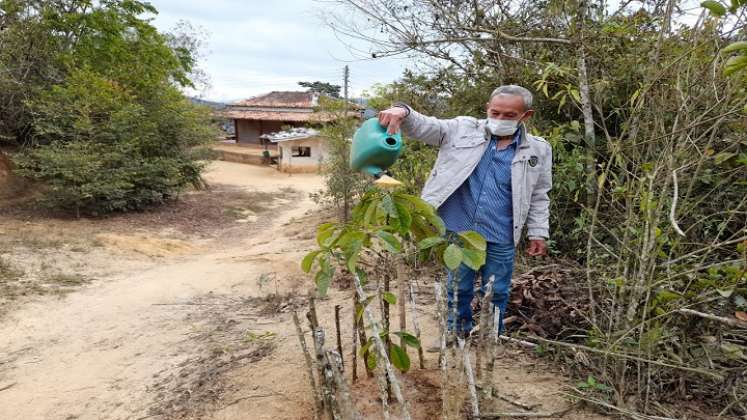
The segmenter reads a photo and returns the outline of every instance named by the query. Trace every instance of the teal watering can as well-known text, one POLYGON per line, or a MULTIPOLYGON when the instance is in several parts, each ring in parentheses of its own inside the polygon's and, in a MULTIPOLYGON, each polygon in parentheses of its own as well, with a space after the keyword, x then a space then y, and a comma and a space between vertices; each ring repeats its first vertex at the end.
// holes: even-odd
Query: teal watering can
POLYGON ((376 179, 375 183, 381 186, 396 186, 402 184, 386 174, 386 170, 393 165, 402 152, 403 142, 400 133, 389 135, 385 127, 380 124, 378 118, 371 118, 364 122, 354 135, 351 149, 350 164, 352 169, 372 176, 376 179))

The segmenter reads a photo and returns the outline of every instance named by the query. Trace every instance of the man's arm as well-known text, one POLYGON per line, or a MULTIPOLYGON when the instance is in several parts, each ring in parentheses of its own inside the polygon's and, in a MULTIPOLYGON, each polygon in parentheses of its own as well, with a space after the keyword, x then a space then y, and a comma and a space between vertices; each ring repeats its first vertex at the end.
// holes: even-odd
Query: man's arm
POLYGON ((552 151, 549 145, 547 145, 548 151, 548 162, 544 167, 542 172, 532 193, 527 220, 528 236, 531 241, 543 241, 549 238, 549 205, 550 203, 548 194, 552 187, 552 151))
POLYGON ((457 119, 444 120, 433 117, 425 116, 417 112, 405 104, 397 104, 392 107, 379 113, 379 120, 382 125, 388 128, 388 132, 391 134, 398 132, 400 128, 405 135, 412 138, 434 146, 441 146, 448 140, 447 135, 450 130, 454 130, 457 123, 457 119))

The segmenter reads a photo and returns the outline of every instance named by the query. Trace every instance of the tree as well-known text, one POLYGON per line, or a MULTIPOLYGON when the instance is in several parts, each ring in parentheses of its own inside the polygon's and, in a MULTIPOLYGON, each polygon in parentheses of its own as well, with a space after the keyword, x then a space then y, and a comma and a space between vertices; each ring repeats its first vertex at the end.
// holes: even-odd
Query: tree
POLYGON ((209 111, 186 100, 180 89, 194 86, 191 77, 194 73, 198 43, 190 42, 187 35, 166 36, 158 32, 143 16, 157 11, 147 3, 129 0, 115 0, 97 3, 84 0, 65 0, 57 2, 40 2, 28 0, 1 0, 0 9, 4 28, 0 35, 0 125, 0 141, 22 147, 14 157, 19 174, 47 184, 45 202, 51 206, 76 212, 97 214, 135 209, 163 202, 175 196, 187 185, 201 186, 201 166, 191 148, 214 138, 209 123, 209 111))
MULTIPOLYGON (((679 19, 688 7, 684 1, 622 2, 620 9, 611 9, 607 2, 547 1, 426 1, 340 0, 341 12, 330 16, 330 22, 341 35, 370 40, 372 57, 411 53, 422 60, 422 78, 408 78, 408 92, 427 91, 441 107, 430 110, 438 116, 481 115, 485 98, 495 85, 513 83, 534 86, 538 118, 532 128, 553 144, 555 163, 552 223, 555 249, 573 256, 583 265, 576 291, 585 296, 587 325, 569 327, 561 342, 544 339, 541 343, 584 352, 593 359, 585 368, 577 369, 579 376, 601 378, 603 387, 578 389, 578 397, 630 414, 634 409, 648 415, 679 417, 681 406, 655 403, 693 397, 704 401, 713 415, 745 415, 742 396, 747 394, 747 382, 733 379, 733 369, 743 371, 747 348, 740 318, 747 307, 747 259, 744 228, 747 224, 747 141, 743 121, 746 98, 743 85, 742 71, 744 45, 732 43, 744 36, 744 13, 726 15, 727 6, 716 2, 703 2, 710 11, 690 26, 679 19), (351 14, 363 15, 366 19, 351 19, 351 14)), ((739 12, 741 2, 733 1, 732 10, 739 12)))
POLYGON ((334 98, 340 98, 341 86, 319 81, 311 82, 302 81, 297 83, 306 89, 310 92, 314 92, 334 98))
POLYGON ((328 153, 322 171, 325 178, 325 189, 314 195, 315 199, 320 202, 329 201, 340 211, 340 220, 347 221, 352 207, 357 197, 367 189, 368 181, 350 167, 350 140, 358 125, 358 119, 351 116, 344 101, 323 96, 320 101, 320 108, 322 112, 326 112, 333 116, 332 121, 325 124, 321 131, 328 153))

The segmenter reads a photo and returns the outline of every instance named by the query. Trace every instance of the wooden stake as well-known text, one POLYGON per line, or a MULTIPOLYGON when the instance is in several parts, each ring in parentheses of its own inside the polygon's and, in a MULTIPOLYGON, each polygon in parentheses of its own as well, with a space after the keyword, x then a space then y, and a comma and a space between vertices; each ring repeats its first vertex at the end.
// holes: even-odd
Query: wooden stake
POLYGON ((490 304, 492 303, 493 287, 495 277, 491 276, 488 282, 485 286, 485 293, 481 301, 480 322, 480 328, 478 338, 478 344, 476 354, 476 368, 478 380, 482 380, 482 356, 485 351, 485 340, 486 334, 490 327, 490 304))
MULTIPOLYGON (((362 317, 358 319, 358 327, 359 343, 362 349, 368 341, 362 317)), ((370 350, 366 350, 362 356, 368 379, 374 376, 373 370, 369 369, 367 361, 370 350)), ((360 304, 363 305, 362 301, 360 304)))
POLYGON ((357 314, 358 302, 357 293, 353 295, 353 312, 352 310, 353 317, 352 340, 352 351, 351 355, 352 365, 352 381, 354 384, 357 380, 357 357, 358 329, 357 314))
POLYGON ((434 283, 435 293, 439 323, 440 336, 439 357, 439 366, 441 370, 441 387, 442 409, 443 419, 448 420, 448 387, 447 354, 446 347, 447 325, 447 308, 442 290, 441 284, 437 279, 434 283))
POLYGON ((340 370, 344 373, 344 361, 342 349, 341 335, 340 320, 340 314, 341 306, 336 304, 335 309, 335 322, 336 330, 337 348, 340 359, 340 370))
MULTIPOLYGON (((385 339, 385 346, 387 358, 390 358, 391 341, 390 328, 390 306, 389 302, 382 298, 383 306, 383 315, 384 331, 386 332, 385 339)), ((388 259, 385 262, 384 285, 384 293, 390 293, 391 271, 388 259)), ((392 393, 391 384, 389 379, 387 376, 387 395, 390 400, 392 397, 392 393)))
MULTIPOLYGON (((368 308, 364 308, 363 313, 366 320, 371 326, 374 345, 379 357, 379 361, 384 367, 387 378, 391 385, 392 392, 397 400, 401 407, 401 418, 404 420, 410 420, 409 408, 409 404, 403 396, 400 385, 390 361, 383 341, 380 336, 381 330, 378 324, 368 308)), ((366 295, 362 287, 359 276, 355 274, 355 285, 360 301, 366 302, 366 295)))
POLYGON ((342 356, 333 351, 327 351, 325 355, 329 368, 335 384, 339 410, 342 419, 347 420, 359 420, 360 416, 355 409, 350 389, 343 375, 342 368, 342 356))
POLYGON ((467 339, 458 338, 458 345, 463 355, 463 362, 471 399, 472 407, 472 418, 480 419, 479 400, 470 359, 469 357, 470 347, 470 342, 469 338, 467 339))
POLYGON ((414 331, 420 345, 418 348, 418 353, 419 363, 420 369, 425 369, 424 362, 423 344, 421 341, 421 333, 418 322, 417 323, 415 295, 414 290, 413 283, 412 279, 409 283, 409 292, 411 304, 411 315, 414 331))
POLYGON ((296 330, 304 357, 306 362, 308 373, 310 383, 314 397, 315 402, 314 407, 314 419, 319 420, 320 418, 320 413, 322 412, 323 408, 322 398, 316 383, 313 368, 313 362, 306 343, 305 338, 297 313, 294 310, 293 315, 293 320, 296 327, 296 330))
POLYGON ((317 364, 319 372, 321 388, 325 407, 330 417, 335 420, 340 418, 334 392, 333 381, 330 370, 328 361, 325 356, 324 346, 325 340, 325 335, 323 329, 317 325, 313 332, 314 341, 317 359, 317 364))
MULTIPOLYGON (((398 300, 399 324, 399 332, 406 332, 406 293, 405 280, 406 276, 398 270, 394 272, 397 274, 398 300)), ((400 345, 404 352, 407 353, 407 348, 406 344, 405 339, 401 337, 400 340, 400 345)))

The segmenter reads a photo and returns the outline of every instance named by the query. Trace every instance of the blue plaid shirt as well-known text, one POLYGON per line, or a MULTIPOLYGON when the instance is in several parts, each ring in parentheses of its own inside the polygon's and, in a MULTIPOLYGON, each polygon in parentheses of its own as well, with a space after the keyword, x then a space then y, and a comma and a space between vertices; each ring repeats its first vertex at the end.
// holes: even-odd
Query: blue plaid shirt
POLYGON ((468 230, 476 231, 485 237, 486 241, 501 244, 513 244, 513 218, 511 172, 512 163, 520 137, 518 130, 512 142, 507 148, 500 150, 496 148, 497 138, 493 136, 484 154, 474 171, 462 185, 446 200, 438 210, 439 214, 449 231, 458 232, 468 230))

